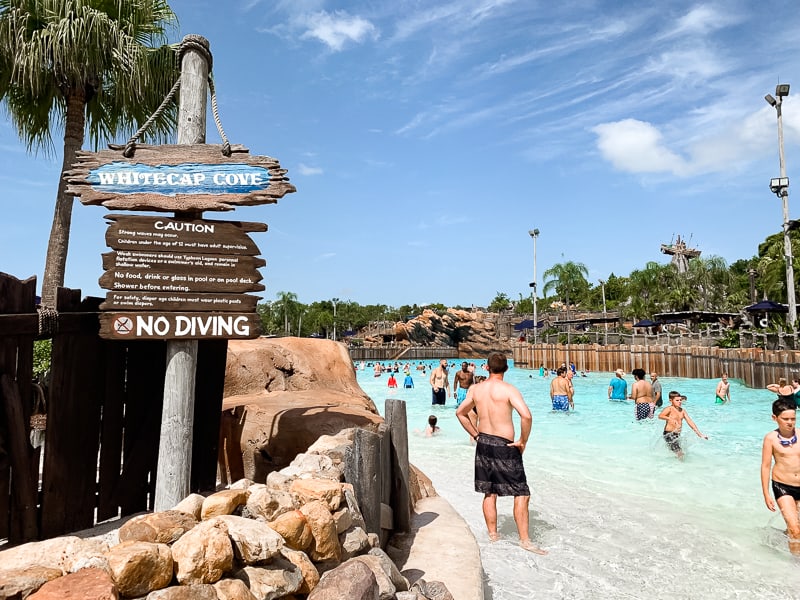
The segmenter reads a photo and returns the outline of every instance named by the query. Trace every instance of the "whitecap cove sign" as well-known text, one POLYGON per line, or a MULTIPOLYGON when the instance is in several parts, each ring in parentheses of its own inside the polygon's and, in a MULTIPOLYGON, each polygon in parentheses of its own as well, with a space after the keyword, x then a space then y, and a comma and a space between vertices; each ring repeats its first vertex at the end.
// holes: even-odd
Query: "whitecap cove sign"
POLYGON ((224 156, 220 145, 197 144, 187 145, 137 146, 134 156, 128 160, 116 149, 97 152, 78 152, 78 160, 64 176, 68 183, 67 192, 79 197, 83 204, 104 206, 111 209, 126 210, 148 210, 170 212, 188 212, 209 210, 224 211, 240 206, 275 203, 286 194, 296 191, 277 160, 271 157, 250 155, 248 149, 233 145, 231 156, 224 156))

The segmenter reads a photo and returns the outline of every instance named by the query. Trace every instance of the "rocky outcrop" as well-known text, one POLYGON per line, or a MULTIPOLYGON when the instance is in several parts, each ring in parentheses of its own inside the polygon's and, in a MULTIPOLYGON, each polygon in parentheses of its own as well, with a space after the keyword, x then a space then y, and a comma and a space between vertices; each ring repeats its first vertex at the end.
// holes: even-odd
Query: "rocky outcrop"
MULTIPOLYGON (((402 344, 429 346, 453 347, 459 357, 468 357, 485 356, 493 350, 510 351, 511 339, 498 337, 496 325, 497 314, 480 311, 471 311, 456 309, 449 309, 442 316, 432 310, 426 309, 422 314, 404 323, 400 322, 395 324, 394 331, 395 340, 402 344)), ((379 343, 383 340, 373 340, 379 343)))
POLYGON ((302 453, 321 435, 334 435, 342 430, 357 426, 374 430, 382 420, 373 402, 357 384, 353 365, 345 346, 334 341, 286 337, 229 342, 225 382, 220 451, 220 472, 224 483, 244 478, 263 483, 268 474, 289 464, 297 454, 302 453))
POLYGON ((290 466, 270 475, 265 484, 242 480, 199 501, 196 494, 188 497, 172 510, 134 517, 119 529, 98 538, 67 537, 27 544, 0 553, 0 599, 35 598, 43 600, 74 597, 93 599, 142 598, 149 600, 264 600, 308 598, 312 600, 342 599, 449 598, 438 593, 442 588, 420 581, 411 586, 379 544, 378 534, 364 532, 364 520, 355 501, 352 486, 343 482, 343 474, 337 458, 341 448, 351 443, 352 432, 341 432, 338 436, 322 438, 303 455, 297 456, 290 466), (76 556, 96 555, 102 559, 94 567, 71 569, 76 556), (253 500, 258 496, 264 505, 271 496, 278 497, 268 521, 253 500), (435 591, 436 595, 427 595, 424 585, 435 591))

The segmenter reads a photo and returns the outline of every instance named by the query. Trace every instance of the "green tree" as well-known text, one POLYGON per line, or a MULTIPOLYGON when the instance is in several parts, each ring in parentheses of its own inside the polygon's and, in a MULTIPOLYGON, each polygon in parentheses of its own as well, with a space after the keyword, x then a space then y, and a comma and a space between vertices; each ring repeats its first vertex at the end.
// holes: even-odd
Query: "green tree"
POLYGON ((584 264, 571 261, 557 263, 545 271, 543 275, 544 281, 543 293, 547 296, 550 292, 554 292, 558 298, 565 302, 568 310, 571 302, 577 304, 581 298, 585 297, 589 289, 588 276, 588 269, 584 264))
POLYGON ((299 318, 303 311, 303 306, 299 303, 297 294, 292 292, 285 292, 281 291, 276 294, 276 300, 272 304, 273 310, 276 310, 283 320, 283 331, 284 335, 290 335, 295 322, 299 322, 299 318))
MULTIPOLYGON (((85 132, 95 145, 122 132, 132 132, 154 112, 176 80, 174 49, 165 46, 167 27, 177 22, 175 15, 164 0, 0 0, 0 102, 4 103, 18 134, 28 149, 52 150, 54 129, 63 130, 63 154, 62 171, 70 168, 83 144, 85 132)), ((59 180, 42 285, 42 304, 54 306, 57 287, 63 286, 72 214, 73 197, 67 194, 64 179, 59 180)), ((152 126, 153 139, 161 139, 174 130, 175 114, 174 108, 152 126)))
POLYGON ((488 307, 488 312, 500 312, 504 310, 508 310, 510 308, 511 304, 510 300, 507 294, 499 292, 497 292, 496 296, 491 302, 488 307))

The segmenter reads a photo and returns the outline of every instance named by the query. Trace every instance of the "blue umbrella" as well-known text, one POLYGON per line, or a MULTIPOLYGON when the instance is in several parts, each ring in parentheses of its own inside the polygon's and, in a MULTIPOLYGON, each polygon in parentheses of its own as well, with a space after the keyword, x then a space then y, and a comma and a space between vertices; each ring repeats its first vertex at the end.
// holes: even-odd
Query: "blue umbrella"
POLYGON ((749 312, 766 312, 787 313, 789 307, 780 303, 768 300, 763 300, 755 304, 745 307, 745 310, 749 312))
POLYGON ((633 327, 652 327, 658 325, 658 323, 648 319, 644 319, 633 325, 633 327))
POLYGON ((515 331, 521 331, 526 329, 530 329, 534 328, 535 324, 533 320, 529 319, 526 319, 513 326, 515 331))

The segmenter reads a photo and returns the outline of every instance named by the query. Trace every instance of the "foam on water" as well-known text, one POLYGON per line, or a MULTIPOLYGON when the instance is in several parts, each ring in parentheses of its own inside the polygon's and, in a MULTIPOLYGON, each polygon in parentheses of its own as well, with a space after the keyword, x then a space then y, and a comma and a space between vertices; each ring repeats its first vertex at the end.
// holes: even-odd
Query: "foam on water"
MULTIPOLYGON (((632 403, 608 402, 607 390, 612 374, 592 374, 574 379, 576 411, 567 414, 551 412, 548 379, 538 377, 539 372, 510 368, 505 379, 520 389, 533 414, 533 432, 523 459, 532 493, 530 509, 532 539, 550 552, 547 556, 535 556, 518 548, 511 498, 498 499, 498 526, 503 540, 489 544, 481 509, 481 496, 473 488, 474 446, 454 416, 455 402, 449 397, 447 407, 432 407, 428 376, 411 369, 416 388, 388 390, 386 373, 377 379, 370 368, 358 372, 358 381, 383 414, 386 397, 407 401, 410 460, 430 477, 438 493, 449 501, 467 521, 478 541, 487 578, 486 600, 546 598, 594 599, 685 598, 800 599, 800 562, 789 554, 781 516, 766 509, 760 489, 760 454, 763 435, 775 427, 769 408, 775 395, 765 390, 752 390, 732 380, 730 405, 714 404, 716 381, 661 378, 665 397, 674 388, 689 398, 684 408, 709 440, 699 439, 686 424, 681 437, 687 457, 681 462, 666 447, 661 436, 664 422, 658 419, 636 422, 632 403), (421 436, 429 414, 437 414, 442 432, 431 438, 421 436)), ((626 376, 630 388, 634 378, 626 376)))

